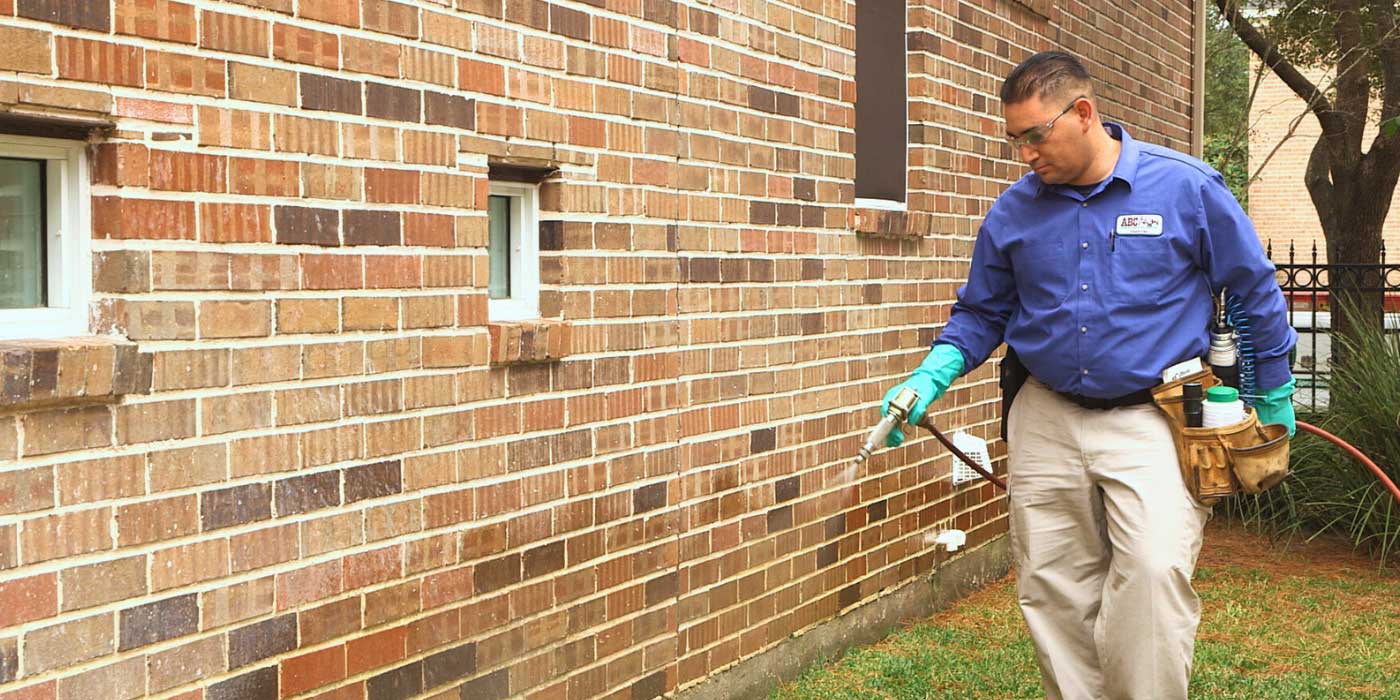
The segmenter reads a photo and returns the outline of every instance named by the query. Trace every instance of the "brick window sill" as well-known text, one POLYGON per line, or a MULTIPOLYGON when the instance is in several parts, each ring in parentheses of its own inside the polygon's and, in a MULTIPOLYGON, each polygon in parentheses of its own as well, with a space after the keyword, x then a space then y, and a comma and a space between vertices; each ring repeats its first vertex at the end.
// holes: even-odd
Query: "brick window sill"
POLYGON ((125 394, 149 394, 152 381, 152 354, 140 352, 136 344, 121 339, 94 337, 0 341, 0 373, 0 411, 75 404, 113 402, 125 394))
POLYGON ((488 322, 490 365, 497 366, 558 361, 570 354, 572 343, 572 328, 569 322, 561 320, 541 320, 488 322))
POLYGON ((851 209, 852 215, 851 226, 858 235, 868 236, 902 238, 920 238, 933 235, 934 218, 930 213, 864 208, 856 207, 851 209))

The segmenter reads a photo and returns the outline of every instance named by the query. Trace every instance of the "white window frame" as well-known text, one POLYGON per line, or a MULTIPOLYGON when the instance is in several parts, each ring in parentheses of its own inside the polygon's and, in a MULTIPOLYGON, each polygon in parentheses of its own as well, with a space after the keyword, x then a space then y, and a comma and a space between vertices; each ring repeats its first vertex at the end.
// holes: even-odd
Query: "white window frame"
POLYGON ((89 305, 92 283, 90 209, 86 144, 78 141, 0 134, 0 157, 42 160, 46 162, 46 235, 45 264, 47 306, 30 309, 0 309, 0 339, 42 338, 81 335, 89 333, 89 305))
POLYGON ((538 186, 524 183, 492 181, 489 188, 489 195, 509 197, 510 201, 511 223, 509 235, 511 282, 508 298, 488 300, 488 319, 494 321, 513 321, 539 318, 539 271, 538 186))

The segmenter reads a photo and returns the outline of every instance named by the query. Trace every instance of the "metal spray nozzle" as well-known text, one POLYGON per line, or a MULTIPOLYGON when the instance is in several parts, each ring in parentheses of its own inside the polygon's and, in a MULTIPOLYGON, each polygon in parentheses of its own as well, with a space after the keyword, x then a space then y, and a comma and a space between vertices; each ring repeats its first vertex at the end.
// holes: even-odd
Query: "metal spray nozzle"
POLYGON ((886 415, 870 432, 855 459, 857 463, 863 462, 878 448, 890 431, 906 419, 913 407, 920 397, 916 391, 906 387, 897 392, 890 401, 886 415))

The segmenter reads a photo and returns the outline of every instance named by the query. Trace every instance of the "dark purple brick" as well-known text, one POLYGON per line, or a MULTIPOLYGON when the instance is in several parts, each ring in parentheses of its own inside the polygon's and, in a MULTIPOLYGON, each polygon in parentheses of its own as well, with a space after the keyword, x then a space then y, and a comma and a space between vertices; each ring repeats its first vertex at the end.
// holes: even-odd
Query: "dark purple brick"
POLYGON ((565 545, 563 540, 526 551, 524 557, 525 578, 529 579, 544 575, 564 568, 565 562, 565 545))
POLYGON ((521 555, 516 553, 478 564, 475 569, 474 576, 475 590, 478 595, 491 592, 521 581, 521 555))
POLYGON ((362 500, 396 494, 402 492, 401 461, 393 460, 344 469, 344 499, 347 504, 362 500))
POLYGON ((638 514, 664 507, 667 502, 667 486, 664 482, 639 487, 633 491, 633 497, 634 513, 638 514))
POLYGON ((295 244, 308 244, 326 246, 336 246, 340 245, 339 226, 339 214, 338 210, 293 206, 279 206, 275 208, 274 220, 277 232, 276 239, 278 243, 295 244))
POLYGON ((375 700, 403 700, 423 692, 423 675, 422 662, 416 662, 372 677, 366 681, 366 689, 368 698, 375 700))
POLYGON ((800 494, 800 477, 796 476, 792 476, 780 480, 775 483, 775 502, 780 503, 797 498, 800 494))
POLYGON ((646 606, 650 607, 662 602, 676 597, 678 593, 678 573, 672 572, 663 576, 649 580, 645 585, 645 596, 646 606))
POLYGON ((248 484, 204 493, 201 496, 201 523, 203 531, 209 531, 217 529, 271 518, 271 489, 269 484, 248 484))
POLYGON ((275 489, 275 509, 278 517, 315 510, 340 504, 340 475, 338 471, 328 471, 309 475, 294 477, 276 482, 275 489))
POLYGON ((402 240, 401 218, 398 212, 392 211, 362 210, 347 210, 344 214, 344 241, 346 245, 399 245, 402 240))
POLYGON ((772 533, 777 532, 791 528, 793 524, 793 510, 792 506, 785 506, 773 509, 767 512, 767 532, 772 533))
POLYGON ((422 661, 423 689, 430 689, 474 674, 476 670, 476 643, 467 643, 426 657, 422 661))
POLYGON ((22 17, 104 32, 110 31, 111 26, 110 13, 110 2, 103 0, 18 0, 16 4, 16 13, 22 17))
POLYGON ((255 623, 229 632, 227 641, 229 668, 235 668, 248 665, 269 657, 295 649, 297 645, 297 615, 293 613, 255 623))
POLYGON ((278 671, 276 666, 269 666, 227 680, 210 686, 204 696, 205 700, 278 700, 278 671))
POLYGON ((300 83, 301 105, 306 110, 331 111, 349 114, 361 114, 363 110, 361 88, 361 82, 305 73, 299 75, 300 83))
POLYGON ((585 12, 551 4, 549 8, 549 15, 550 31, 563 36, 584 41, 589 41, 591 37, 591 25, 590 16, 585 12))
POLYGON ((507 669, 502 669, 464 683, 460 688, 460 700, 503 700, 509 696, 509 678, 507 669))
POLYGON ((751 454, 757 454, 773 450, 776 445, 776 432, 774 428, 763 428, 751 431, 750 436, 750 450, 751 454))
POLYGON ((366 88, 366 116, 397 121, 418 123, 422 121, 422 91, 379 83, 367 83, 366 88))
POLYGON ((429 124, 450 126, 466 130, 475 130, 475 109, 474 100, 448 94, 424 91, 424 104, 425 122, 429 124))
POLYGON ((196 632, 198 628, 199 612, 195 593, 153 602, 121 611, 119 621, 119 651, 124 651, 196 632))
POLYGON ((662 696, 666 690, 666 675, 664 671, 660 671, 647 676, 635 682, 632 686, 631 700, 651 700, 662 696))

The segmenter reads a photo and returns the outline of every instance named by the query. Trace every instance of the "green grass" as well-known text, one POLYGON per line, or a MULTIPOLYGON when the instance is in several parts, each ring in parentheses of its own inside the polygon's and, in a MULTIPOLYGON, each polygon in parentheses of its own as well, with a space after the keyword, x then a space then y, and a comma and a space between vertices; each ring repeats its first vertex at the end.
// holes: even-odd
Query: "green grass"
MULTIPOLYGON (((1196 647, 1191 697, 1215 700, 1400 700, 1400 573, 1377 569, 1374 562, 1352 552, 1345 543, 1317 542, 1281 549, 1235 525, 1212 524, 1195 581, 1205 609, 1196 647)), ((1042 696, 1034 653, 1015 602, 1014 582, 1008 577, 926 621, 913 625, 870 647, 850 650, 842 659, 814 669, 774 692, 771 700, 978 700, 1037 698, 1042 696)))

